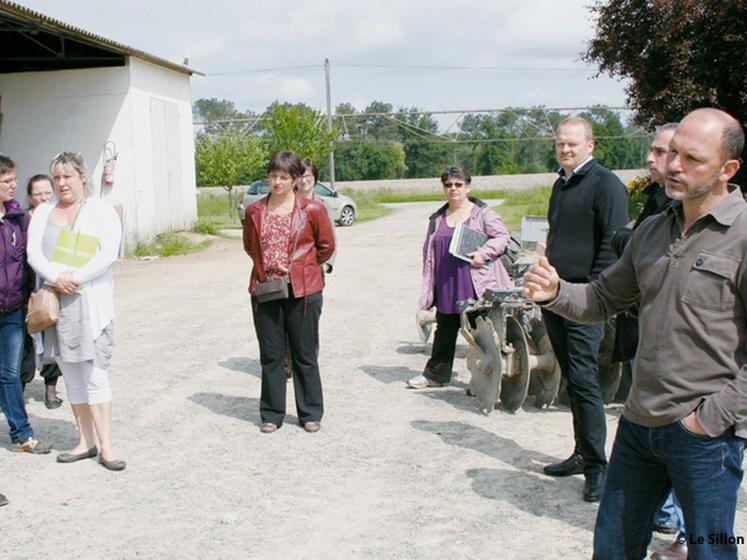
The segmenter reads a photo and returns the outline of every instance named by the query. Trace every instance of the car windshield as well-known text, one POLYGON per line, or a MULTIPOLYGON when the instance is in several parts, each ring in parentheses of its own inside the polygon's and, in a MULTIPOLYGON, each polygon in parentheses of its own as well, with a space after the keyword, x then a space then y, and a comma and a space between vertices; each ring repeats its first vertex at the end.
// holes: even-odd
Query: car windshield
POLYGON ((261 194, 265 194, 269 192, 269 184, 264 181, 257 181, 252 183, 246 193, 252 195, 261 194))
POLYGON ((314 186, 315 193, 321 196, 332 196, 334 192, 334 191, 327 186, 321 183, 316 183, 315 188, 314 186))

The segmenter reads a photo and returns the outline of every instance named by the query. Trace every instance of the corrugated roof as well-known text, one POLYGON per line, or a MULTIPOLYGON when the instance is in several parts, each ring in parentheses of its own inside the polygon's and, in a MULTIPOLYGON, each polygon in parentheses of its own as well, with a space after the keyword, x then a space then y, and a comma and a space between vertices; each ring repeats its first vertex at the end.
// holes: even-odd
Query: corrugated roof
POLYGON ((61 34, 76 40, 94 45, 98 47, 108 49, 121 55, 132 56, 182 73, 204 75, 200 72, 183 65, 177 64, 132 47, 111 40, 68 24, 22 6, 16 3, 5 0, 0 0, 0 15, 7 15, 19 21, 35 26, 41 31, 61 34))

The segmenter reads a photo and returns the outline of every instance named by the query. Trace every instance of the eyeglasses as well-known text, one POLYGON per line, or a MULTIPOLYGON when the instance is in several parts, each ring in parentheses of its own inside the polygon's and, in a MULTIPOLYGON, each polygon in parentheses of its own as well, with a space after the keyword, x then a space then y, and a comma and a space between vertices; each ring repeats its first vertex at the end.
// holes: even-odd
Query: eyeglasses
POLYGON ((1 180, 0 179, 0 184, 9 185, 13 183, 17 183, 17 177, 15 176, 13 176, 7 179, 1 180))
POLYGON ((443 188, 446 189, 453 187, 459 189, 465 187, 465 183, 460 181, 452 181, 454 182, 449 182, 443 183, 443 188))

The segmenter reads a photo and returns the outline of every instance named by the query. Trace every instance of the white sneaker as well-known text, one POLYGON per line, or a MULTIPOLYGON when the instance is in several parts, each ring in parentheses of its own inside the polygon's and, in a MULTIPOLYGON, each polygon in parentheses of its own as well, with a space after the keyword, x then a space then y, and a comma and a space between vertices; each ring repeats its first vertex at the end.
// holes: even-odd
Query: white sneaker
POLYGON ((429 387, 443 387, 443 383, 431 380, 427 378, 422 374, 412 378, 407 381, 407 385, 411 388, 417 389, 421 389, 429 387))
POLYGON ((28 439, 22 442, 18 442, 14 444, 14 450, 17 452, 26 452, 34 454, 45 454, 49 453, 51 449, 51 445, 47 443, 44 443, 30 436, 28 439))

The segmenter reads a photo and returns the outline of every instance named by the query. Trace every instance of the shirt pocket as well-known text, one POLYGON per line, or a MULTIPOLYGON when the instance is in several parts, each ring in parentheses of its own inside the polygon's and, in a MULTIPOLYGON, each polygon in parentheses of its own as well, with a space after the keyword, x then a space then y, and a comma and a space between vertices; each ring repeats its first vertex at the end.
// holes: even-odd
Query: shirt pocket
POLYGON ((692 306, 723 311, 728 309, 736 304, 734 285, 734 281, 739 264, 738 260, 723 254, 714 254, 706 252, 700 252, 693 260, 689 273, 682 301, 692 306))

